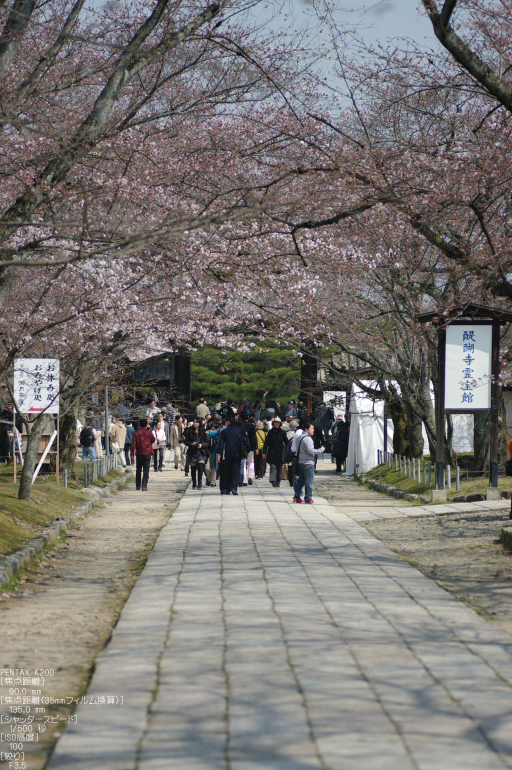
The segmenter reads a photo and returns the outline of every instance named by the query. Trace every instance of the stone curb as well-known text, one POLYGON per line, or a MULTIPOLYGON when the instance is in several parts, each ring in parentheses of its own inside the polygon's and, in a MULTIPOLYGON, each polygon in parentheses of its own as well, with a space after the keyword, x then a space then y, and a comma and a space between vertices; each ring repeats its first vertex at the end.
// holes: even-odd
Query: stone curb
MULTIPOLYGON (((419 495, 408 493, 392 486, 371 479, 367 479, 365 475, 363 474, 354 477, 362 483, 377 491, 399 499, 403 499, 411 502, 420 501, 425 504, 432 504, 432 500, 428 497, 424 495, 419 495)), ((473 502, 486 501, 484 495, 468 495, 467 498, 462 497, 462 499, 456 497, 450 502, 473 502)), ((511 500, 512 490, 503 490, 501 493, 501 500, 511 500)))
POLYGON ((499 537, 500 542, 509 547, 512 547, 512 528, 502 528, 500 538, 499 537))
MULTIPOLYGON (((19 570, 29 565, 37 553, 42 551, 45 546, 59 538, 61 532, 68 532, 74 523, 89 512, 100 498, 107 497, 128 480, 126 475, 116 479, 101 489, 90 490, 96 492, 93 499, 88 500, 66 517, 56 519, 38 535, 30 540, 24 548, 10 555, 0 559, 0 585, 6 585, 19 570)), ((131 468, 129 472, 133 475, 131 468)))
POLYGON ((413 502, 419 501, 425 504, 429 504, 432 502, 430 498, 424 495, 412 494, 394 487, 394 486, 382 483, 374 480, 369 479, 368 480, 364 474, 356 477, 358 481, 381 493, 386 494, 395 498, 413 502))

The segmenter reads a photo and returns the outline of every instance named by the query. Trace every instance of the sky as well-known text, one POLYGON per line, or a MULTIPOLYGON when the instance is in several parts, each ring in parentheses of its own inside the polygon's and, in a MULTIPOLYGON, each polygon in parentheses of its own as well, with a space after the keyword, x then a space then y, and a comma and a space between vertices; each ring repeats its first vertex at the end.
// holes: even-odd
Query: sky
MULTIPOLYGON (((358 34, 366 44, 384 43, 393 38, 409 38, 422 47, 438 47, 430 24, 425 14, 420 8, 420 0, 376 0, 366 3, 361 0, 327 0, 335 9, 333 15, 338 27, 342 29, 357 29, 358 34)), ((268 13, 272 20, 272 26, 289 31, 294 27, 300 28, 306 26, 313 35, 320 29, 315 8, 321 8, 324 0, 269 0, 256 6, 256 14, 261 20, 268 13)))
MULTIPOLYGON (((420 45, 434 45, 435 41, 431 26, 424 14, 419 11, 419 3, 414 0, 377 0, 373 2, 366 3, 356 0, 347 3, 342 0, 338 0, 335 16, 338 21, 347 24, 359 26, 359 33, 367 43, 384 42, 391 38, 404 37, 411 38, 420 45)), ((292 0, 296 8, 307 7, 307 3, 302 0, 292 0)))

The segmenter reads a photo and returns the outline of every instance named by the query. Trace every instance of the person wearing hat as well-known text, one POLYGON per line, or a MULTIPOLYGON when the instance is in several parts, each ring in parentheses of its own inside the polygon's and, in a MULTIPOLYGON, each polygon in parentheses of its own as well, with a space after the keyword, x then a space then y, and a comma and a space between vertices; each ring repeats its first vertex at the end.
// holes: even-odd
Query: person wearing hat
POLYGON ((295 406, 295 402, 292 400, 290 400, 285 411, 285 416, 287 417, 296 418, 297 416, 297 410, 295 406))
POLYGON ((287 444, 287 434, 282 428, 282 422, 280 416, 274 416, 272 423, 272 427, 269 431, 266 437, 262 453, 267 455, 270 468, 270 481, 274 487, 280 487, 283 458, 283 451, 287 444))

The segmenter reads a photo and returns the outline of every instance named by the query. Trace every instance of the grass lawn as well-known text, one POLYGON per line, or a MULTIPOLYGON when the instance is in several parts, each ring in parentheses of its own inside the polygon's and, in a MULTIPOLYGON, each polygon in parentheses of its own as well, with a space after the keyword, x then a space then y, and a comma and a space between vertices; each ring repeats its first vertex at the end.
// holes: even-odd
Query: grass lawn
MULTIPOLYGON (((398 488, 414 494, 428 494, 430 488, 421 483, 401 474, 393 468, 390 468, 384 464, 374 468, 364 475, 369 478, 398 488)), ((471 494, 482 494, 485 498, 486 491, 489 486, 489 481, 487 476, 483 476, 467 480, 465 476, 465 472, 461 470, 460 491, 457 491, 455 487, 455 472, 452 468, 452 485, 450 489, 447 489, 447 500, 452 500, 456 497, 462 496, 466 497, 471 494)), ((501 491, 512 491, 512 477, 500 477, 498 480, 498 486, 501 491)))
MULTIPOLYGON (((13 484, 13 465, 0 464, 0 558, 10 554, 21 548, 56 518, 67 515, 72 509, 83 503, 84 498, 80 491, 84 484, 83 473, 83 463, 78 462, 74 464, 78 478, 71 480, 68 490, 61 485, 57 485, 55 476, 39 476, 33 486, 31 500, 27 502, 18 499, 19 479, 20 467, 18 467, 18 482, 13 484)), ((111 471, 107 476, 95 483, 99 486, 103 486, 113 479, 121 475, 123 471, 111 471)))
POLYGON ((413 479, 401 474, 393 468, 389 468, 387 465, 383 464, 374 468, 365 474, 366 477, 385 484, 388 484, 412 494, 425 494, 430 489, 422 483, 419 483, 413 479))

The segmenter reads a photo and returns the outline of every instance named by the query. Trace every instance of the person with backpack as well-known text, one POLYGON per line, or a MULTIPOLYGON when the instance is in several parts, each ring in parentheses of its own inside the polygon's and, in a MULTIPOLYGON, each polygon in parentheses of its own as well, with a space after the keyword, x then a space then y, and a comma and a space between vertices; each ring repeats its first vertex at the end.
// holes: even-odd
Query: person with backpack
POLYGON ((293 462, 294 480, 294 503, 302 503, 313 504, 312 491, 315 469, 315 457, 325 451, 324 447, 315 449, 313 440, 314 430, 314 425, 308 421, 304 421, 303 426, 303 434, 295 437, 292 443, 296 453, 296 456, 293 462), (305 496, 303 501, 301 497, 303 488, 305 491, 305 496))
POLYGON ((255 426, 256 430, 257 449, 255 453, 255 479, 263 479, 266 471, 266 466, 264 458, 263 450, 266 437, 266 433, 262 422, 258 421, 255 426))
POLYGON ((82 459, 84 462, 90 460, 94 462, 96 461, 96 452, 95 441, 96 435, 94 429, 88 421, 88 424, 82 428, 79 438, 82 449, 82 459))

